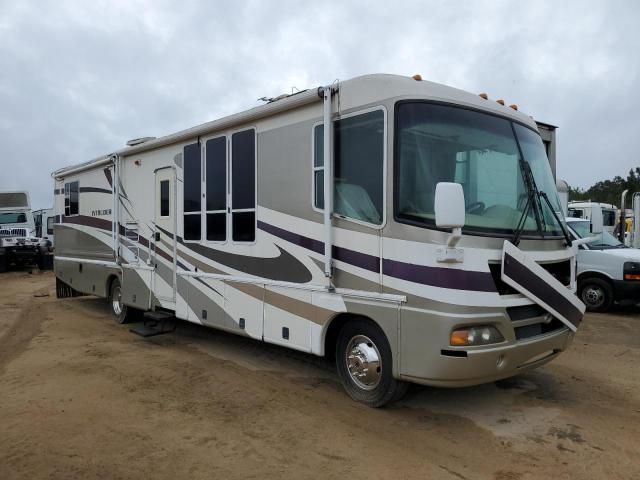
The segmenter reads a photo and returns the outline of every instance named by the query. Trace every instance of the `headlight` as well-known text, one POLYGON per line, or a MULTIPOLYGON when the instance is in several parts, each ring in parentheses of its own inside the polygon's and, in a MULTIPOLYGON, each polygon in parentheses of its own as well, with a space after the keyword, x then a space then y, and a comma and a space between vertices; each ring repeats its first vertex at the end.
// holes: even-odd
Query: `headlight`
POLYGON ((624 280, 640 280, 640 262, 625 262, 623 266, 623 276, 624 280))
POLYGON ((450 339, 450 345, 455 346, 469 346, 484 345, 503 342, 504 338, 500 332, 494 326, 474 326, 458 329, 451 332, 450 339))

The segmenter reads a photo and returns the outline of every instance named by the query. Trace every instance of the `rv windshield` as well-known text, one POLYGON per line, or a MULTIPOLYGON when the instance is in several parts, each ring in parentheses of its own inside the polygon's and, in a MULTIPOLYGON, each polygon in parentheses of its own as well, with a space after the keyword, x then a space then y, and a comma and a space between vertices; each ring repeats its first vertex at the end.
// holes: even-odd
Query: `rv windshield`
POLYGON ((26 223, 27 219, 25 213, 17 212, 4 212, 0 214, 0 225, 5 224, 11 224, 26 223))
MULTIPOLYGON (((546 193, 556 212, 561 211, 554 182, 541 138, 536 132, 503 118, 458 107, 416 101, 400 103, 397 108, 396 129, 396 217, 416 225, 435 226, 434 199, 437 182, 456 182, 463 186, 466 204, 465 232, 513 234, 524 211, 529 197, 519 160, 521 153, 530 166, 538 191, 546 193)), ((536 199, 536 205, 530 207, 524 222, 523 234, 551 236, 563 235, 560 227, 547 203, 536 199), (539 215, 540 225, 536 223, 536 211, 539 215)))

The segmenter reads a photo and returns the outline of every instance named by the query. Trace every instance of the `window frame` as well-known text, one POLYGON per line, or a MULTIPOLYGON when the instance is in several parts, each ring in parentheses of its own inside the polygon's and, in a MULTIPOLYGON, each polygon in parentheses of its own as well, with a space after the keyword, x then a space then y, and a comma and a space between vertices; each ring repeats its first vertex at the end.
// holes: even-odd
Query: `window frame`
MULTIPOLYGON (((382 215, 382 220, 380 224, 375 224, 356 219, 339 214, 334 211, 332 213, 332 217, 347 221, 370 228, 377 230, 382 230, 387 225, 387 185, 388 163, 388 136, 389 132, 388 123, 388 114, 387 109, 383 104, 357 110, 337 116, 331 120, 333 126, 340 120, 380 110, 383 112, 383 172, 382 170, 383 193, 382 204, 383 208, 382 215)), ((311 132, 311 191, 310 198, 313 211, 323 214, 325 209, 320 209, 315 206, 315 175, 316 171, 324 171, 324 164, 320 167, 315 167, 315 128, 319 125, 324 125, 324 121, 320 120, 312 125, 311 132)), ((335 166, 335 142, 333 143, 334 149, 331 153, 331 160, 332 166, 335 166)), ((334 135, 334 129, 330 132, 334 135)))
POLYGON ((160 180, 160 197, 159 214, 159 218, 167 219, 171 217, 171 185, 170 180, 160 180), (168 204, 167 207, 168 215, 162 215, 163 209, 162 188, 163 184, 166 184, 168 189, 167 194, 168 195, 167 200, 168 204))
POLYGON ((55 218, 53 216, 50 216, 46 217, 46 227, 47 235, 53 235, 54 233, 55 218))
POLYGON ((230 155, 229 155, 231 143, 230 137, 226 132, 202 139, 203 149, 204 147, 202 158, 203 158, 202 191, 203 192, 201 212, 203 216, 202 221, 202 230, 203 234, 201 239, 203 244, 210 244, 223 245, 228 243, 230 233, 229 218, 230 196, 230 178, 229 173, 230 155), (207 142, 219 139, 225 138, 225 210, 207 210, 207 177, 206 146, 207 142), (207 215, 225 213, 225 240, 208 240, 207 235, 208 231, 207 226, 207 215))
POLYGON ((67 217, 80 216, 80 184, 79 180, 72 180, 74 181, 64 182, 64 216, 67 217), (71 213, 71 184, 77 184, 77 213, 71 213))
POLYGON ((198 137, 195 142, 190 141, 182 145, 182 194, 180 200, 182 207, 180 212, 181 218, 181 224, 182 228, 181 232, 184 243, 202 243, 203 235, 202 215, 203 207, 203 193, 202 189, 204 184, 203 177, 203 148, 202 139, 198 137), (197 143, 200 147, 200 209, 197 211, 192 211, 186 212, 184 203, 185 175, 186 157, 184 153, 186 147, 197 143), (200 239, 186 239, 185 230, 185 216, 195 216, 200 215, 200 239))
POLYGON ((255 125, 232 130, 228 132, 228 159, 227 182, 228 191, 227 212, 227 239, 231 244, 240 245, 256 245, 258 238, 257 218, 258 204, 258 138, 258 133, 255 125), (233 134, 247 131, 252 129, 254 133, 254 207, 245 209, 233 209, 233 134), (241 213, 244 212, 254 212, 254 240, 249 242, 233 240, 233 212, 241 213))

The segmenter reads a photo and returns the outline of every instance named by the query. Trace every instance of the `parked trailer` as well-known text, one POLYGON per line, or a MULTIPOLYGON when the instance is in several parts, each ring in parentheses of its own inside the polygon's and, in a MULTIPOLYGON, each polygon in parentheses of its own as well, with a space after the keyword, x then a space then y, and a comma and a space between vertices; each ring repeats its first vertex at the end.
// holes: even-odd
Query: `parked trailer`
POLYGON ((53 208, 47 208, 33 211, 33 215, 35 224, 35 235, 40 238, 50 241, 53 248, 54 244, 54 229, 55 217, 53 208))
POLYGON ((109 298, 115 319, 123 322, 133 309, 173 312, 180 319, 319 355, 335 356, 338 373, 347 392, 356 400, 378 407, 401 396, 409 382, 448 387, 467 386, 509 377, 547 363, 570 345, 585 308, 575 295, 575 253, 557 214, 560 210, 554 182, 535 121, 515 109, 460 90, 414 78, 386 75, 369 75, 274 99, 259 107, 157 139, 143 139, 122 150, 55 172, 56 246, 55 270, 61 297, 79 291, 109 298))

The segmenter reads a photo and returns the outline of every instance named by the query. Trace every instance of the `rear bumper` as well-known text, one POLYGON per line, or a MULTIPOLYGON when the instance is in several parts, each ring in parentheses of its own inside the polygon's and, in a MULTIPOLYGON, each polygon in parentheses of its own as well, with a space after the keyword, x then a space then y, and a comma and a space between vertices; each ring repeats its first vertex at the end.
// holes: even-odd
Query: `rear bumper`
POLYGON ((636 302, 640 302, 640 281, 613 280, 614 291, 614 295, 616 300, 635 300, 636 302))

